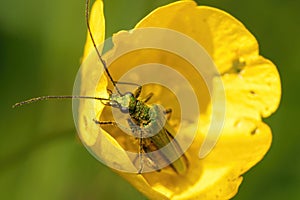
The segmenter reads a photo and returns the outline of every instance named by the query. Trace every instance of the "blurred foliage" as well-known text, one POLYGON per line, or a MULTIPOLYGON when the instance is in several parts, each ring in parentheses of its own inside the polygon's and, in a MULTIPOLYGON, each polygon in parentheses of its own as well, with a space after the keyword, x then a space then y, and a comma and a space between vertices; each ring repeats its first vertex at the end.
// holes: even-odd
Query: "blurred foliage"
MULTIPOLYGON (((71 94, 73 82, 79 66, 85 40, 86 29, 84 18, 84 0, 45 1, 29 0, 17 0, 13 1, 2 1, 0 9, 0 55, 2 61, 0 67, 1 112, 0 131, 0 199, 22 200, 49 199, 146 199, 131 186, 93 158, 80 143, 75 130, 72 117, 71 101, 61 101, 43 102, 14 109, 10 107, 14 103, 31 97, 52 94, 71 94)), ((230 13, 241 21, 256 37, 259 42, 261 54, 270 59, 277 65, 282 79, 283 94, 281 106, 277 112, 265 121, 272 127, 274 140, 271 149, 262 162, 249 171, 246 175, 238 194, 234 199, 248 200, 253 199, 300 199, 300 170, 299 147, 298 143, 300 130, 298 125, 299 99, 300 86, 299 81, 300 69, 297 62, 300 54, 300 28, 299 1, 289 0, 284 1, 274 0, 259 1, 209 0, 199 0, 198 4, 215 6, 230 13)), ((139 20, 156 7, 172 2, 167 0, 104 0, 106 17, 107 37, 118 31, 131 29, 139 20)))

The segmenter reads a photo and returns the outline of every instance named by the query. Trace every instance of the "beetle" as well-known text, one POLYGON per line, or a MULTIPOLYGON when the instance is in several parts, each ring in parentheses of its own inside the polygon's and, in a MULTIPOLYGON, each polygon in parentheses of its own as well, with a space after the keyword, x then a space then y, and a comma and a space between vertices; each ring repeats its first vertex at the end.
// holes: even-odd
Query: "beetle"
MULTIPOLYGON (((166 115, 171 114, 172 110, 170 109, 165 109, 161 106, 157 104, 153 104, 151 105, 147 103, 154 94, 150 92, 143 100, 140 96, 142 90, 142 86, 132 83, 117 82, 112 77, 105 62, 102 57, 97 47, 89 23, 89 0, 86 0, 86 21, 88 32, 95 50, 99 59, 102 64, 107 75, 116 90, 116 93, 112 93, 109 89, 109 97, 105 98, 89 96, 76 96, 72 95, 64 96, 42 96, 17 103, 12 107, 17 107, 26 104, 38 101, 52 99, 88 99, 101 101, 104 105, 119 109, 121 112, 130 116, 127 120, 130 130, 129 130, 138 141, 139 145, 138 150, 138 156, 139 164, 137 173, 139 174, 143 173, 144 167, 146 163, 157 171, 161 170, 156 161, 157 158, 150 153, 157 150, 165 163, 169 163, 173 170, 178 174, 184 174, 187 170, 188 164, 186 156, 184 155, 180 146, 174 137, 176 133, 173 128, 169 123, 166 115), (117 85, 118 84, 126 84, 137 85, 138 87, 133 93, 131 92, 121 93, 117 85), (175 162, 173 159, 169 159, 170 155, 175 156, 175 162)), ((94 118, 93 121, 101 126, 113 125, 114 126, 123 126, 115 121, 100 121, 94 118)))

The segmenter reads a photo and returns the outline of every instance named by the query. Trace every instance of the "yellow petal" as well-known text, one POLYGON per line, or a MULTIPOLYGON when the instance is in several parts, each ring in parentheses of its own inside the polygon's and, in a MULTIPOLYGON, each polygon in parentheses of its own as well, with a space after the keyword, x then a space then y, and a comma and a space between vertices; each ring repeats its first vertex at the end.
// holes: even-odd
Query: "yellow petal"
POLYGON ((279 104, 281 93, 280 79, 276 68, 272 62, 261 57, 257 57, 255 61, 245 65, 244 69, 239 73, 234 73, 224 74, 222 78, 224 83, 225 90, 227 102, 226 107, 227 110, 226 115, 227 122, 225 128, 232 128, 238 123, 240 118, 252 118, 260 121, 263 117, 267 117, 271 115, 277 108, 279 104))
MULTIPOLYGON (((103 43, 105 38, 105 20, 103 10, 103 4, 102 0, 96 0, 93 5, 90 14, 90 18, 89 22, 91 31, 93 35, 96 45, 99 45, 103 43)), ((92 43, 91 37, 90 37, 89 33, 87 33, 86 44, 85 42, 84 52, 82 60, 84 61, 91 52, 92 51, 94 51, 94 47, 92 43)))
MULTIPOLYGON (((185 34, 194 39, 206 49, 213 59, 221 74, 228 72, 233 68, 239 67, 244 69, 246 67, 255 69, 246 69, 252 74, 246 73, 244 79, 250 78, 253 80, 245 80, 241 88, 250 82, 254 82, 247 88, 256 86, 254 92, 265 94, 260 96, 259 109, 252 105, 253 111, 258 112, 264 117, 268 116, 277 109, 281 96, 280 79, 276 67, 269 61, 258 55, 258 45, 256 40, 252 34, 245 28, 243 24, 225 12, 215 8, 204 6, 197 6, 194 1, 180 1, 158 8, 138 23, 136 28, 151 27, 159 27, 173 29, 185 34)), ((231 82, 231 78, 226 78, 232 86, 231 88, 240 86, 235 82, 231 82)), ((241 99, 242 104, 246 102, 241 99)))
MULTIPOLYGON (((98 97, 107 98, 108 96, 106 91, 107 79, 103 75, 99 81, 99 74, 103 72, 103 68, 101 64, 100 66, 99 60, 95 51, 88 54, 81 66, 76 79, 74 88, 73 93, 74 96, 83 96, 98 97)), ((75 113, 75 119, 79 135, 84 144, 89 147, 95 144, 100 133, 99 127, 94 123, 93 119, 96 119, 98 112, 104 108, 104 105, 99 101, 80 99, 78 104, 77 100, 73 100, 73 113, 75 113)))
POLYGON ((201 44, 212 57, 221 73, 231 68, 233 62, 239 55, 243 55, 244 59, 249 58, 258 54, 258 46, 256 40, 251 34, 243 25, 243 24, 227 13, 221 10, 215 8, 204 6, 199 6, 193 1, 180 1, 161 7, 155 10, 136 25, 136 28, 149 27, 159 27, 173 29, 185 34, 196 40, 200 44, 201 44))
MULTIPOLYGON (((100 81, 98 82, 99 77, 98 76, 101 72, 103 70, 102 66, 99 67, 100 71, 97 71, 97 66, 99 66, 99 61, 97 56, 95 53, 95 49, 88 31, 84 49, 84 53, 82 59, 82 64, 75 83, 80 83, 80 85, 75 87, 74 95, 88 96, 103 97, 103 98, 107 97, 106 87, 107 81, 105 77, 102 77, 100 81), (76 90, 80 90, 79 94, 76 90)), ((94 125, 93 118, 98 111, 94 109, 95 105, 88 101, 81 100, 78 109, 79 116, 76 123, 77 125, 78 131, 82 140, 85 145, 90 146, 94 145, 96 143, 99 132, 99 127, 94 125)), ((89 23, 92 34, 96 45, 100 45, 104 42, 105 34, 105 20, 103 10, 103 4, 102 0, 96 0, 93 5, 90 14, 89 19, 89 23)), ((97 104, 98 109, 102 110, 104 106, 99 101, 97 104)))

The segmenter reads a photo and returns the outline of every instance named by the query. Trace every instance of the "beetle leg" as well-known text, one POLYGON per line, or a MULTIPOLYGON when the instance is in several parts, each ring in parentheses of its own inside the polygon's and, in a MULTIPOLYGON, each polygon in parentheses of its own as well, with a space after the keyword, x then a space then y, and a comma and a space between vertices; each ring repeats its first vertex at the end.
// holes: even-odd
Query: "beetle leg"
POLYGON ((172 114, 172 110, 173 109, 169 108, 165 110, 164 113, 166 116, 167 114, 167 120, 170 120, 172 114))
POLYGON ((134 92, 134 97, 137 98, 140 96, 142 90, 142 86, 139 86, 134 92))
POLYGON ((152 97, 154 94, 155 93, 150 92, 152 93, 150 93, 141 101, 144 102, 145 102, 145 103, 149 101, 152 97))

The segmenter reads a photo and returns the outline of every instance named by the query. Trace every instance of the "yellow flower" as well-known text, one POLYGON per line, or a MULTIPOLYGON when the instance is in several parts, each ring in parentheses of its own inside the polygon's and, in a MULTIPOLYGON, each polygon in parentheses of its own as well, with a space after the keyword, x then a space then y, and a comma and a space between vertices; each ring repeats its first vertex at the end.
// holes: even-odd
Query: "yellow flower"
MULTIPOLYGON (((252 34, 241 23, 226 12, 208 6, 197 6, 194 1, 179 1, 156 9, 137 24, 135 28, 157 27, 175 30, 192 38, 204 47, 213 60, 220 74, 224 86, 226 102, 226 109, 223 129, 217 143, 211 151, 199 156, 199 151, 206 137, 211 122, 210 118, 212 113, 212 100, 204 80, 201 77, 190 81, 198 87, 197 97, 201 99, 198 106, 202 108, 200 115, 201 122, 198 127, 197 134, 190 148, 185 152, 188 162, 187 173, 181 175, 174 173, 172 169, 139 174, 116 171, 150 199, 230 199, 235 195, 242 180, 242 175, 262 159, 270 147, 272 138, 270 129, 261 119, 270 116, 277 108, 279 104, 281 93, 280 79, 276 68, 272 62, 259 55, 257 42, 252 34)), ((86 146, 97 156, 102 155, 101 159, 105 161, 113 157, 120 161, 118 165, 128 165, 128 160, 124 160, 126 153, 121 151, 129 145, 125 137, 118 136, 119 130, 114 127, 103 128, 100 137, 99 126, 92 121, 95 112, 98 120, 109 120, 107 108, 100 101, 96 105, 84 102, 79 106, 79 130, 81 138, 86 146), (120 150, 117 155, 116 149, 120 150), (113 144, 112 148, 109 144, 113 144)), ((129 53, 111 64, 108 68, 116 80, 133 67, 145 63, 154 62, 173 67, 178 70, 185 69, 184 73, 188 74, 192 72, 186 62, 163 51, 147 50, 146 51, 129 53)), ((97 0, 94 4, 91 12, 90 21, 91 29, 94 35, 96 43, 100 44, 104 41, 105 23, 103 12, 103 4, 101 0, 97 0)), ((108 82, 105 77, 101 77, 95 89, 91 82, 81 82, 81 95, 87 95, 108 98, 107 89, 108 82)), ((90 56, 93 46, 88 35, 83 58, 82 77, 93 77, 93 72, 89 67, 98 62, 95 55, 90 56)), ((171 101, 168 95, 164 95, 165 91, 150 86, 144 89, 146 94, 152 91, 158 97, 162 104, 176 110, 178 106, 175 101, 171 101)), ((114 47, 113 51, 126 44, 128 33, 123 31, 113 36, 114 47)), ((187 134, 198 125, 197 121, 184 127, 187 134)), ((218 88, 214 88, 215 95, 218 96, 218 88)), ((169 123, 176 124, 172 119, 173 115, 169 123)), ((105 59, 109 60, 109 52, 105 59)))

